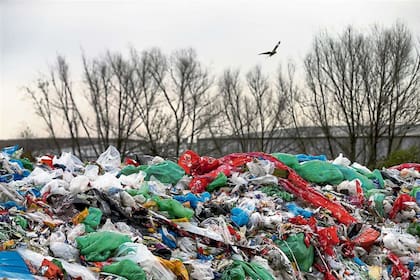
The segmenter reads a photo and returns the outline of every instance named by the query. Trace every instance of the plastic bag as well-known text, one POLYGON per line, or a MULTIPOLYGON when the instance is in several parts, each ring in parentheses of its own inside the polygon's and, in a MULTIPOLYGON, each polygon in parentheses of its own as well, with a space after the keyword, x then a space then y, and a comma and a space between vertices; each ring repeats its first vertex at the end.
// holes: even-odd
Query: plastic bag
POLYGON ((144 271, 153 275, 154 279, 162 279, 175 280, 176 276, 170 271, 163 266, 159 261, 156 256, 153 255, 145 245, 136 243, 128 242, 120 245, 116 251, 113 260, 118 261, 129 259, 138 264, 142 267, 144 271))
POLYGON ((146 175, 145 180, 149 180, 152 176, 154 177, 161 182, 165 184, 171 184, 175 185, 185 174, 185 172, 180 166, 175 163, 171 161, 165 161, 163 162, 158 164, 147 166, 149 167, 143 171, 147 174, 146 175))
POLYGON ((231 219, 234 224, 239 227, 246 225, 249 221, 249 216, 247 212, 240 208, 236 207, 231 209, 231 219))
POLYGON ((215 179, 210 183, 208 185, 206 188, 207 191, 209 192, 213 192, 213 191, 225 186, 228 180, 225 174, 221 172, 222 173, 219 173, 215 179))
POLYGON ((304 239, 305 237, 303 233, 299 233, 294 235, 290 235, 286 240, 279 240, 275 241, 275 242, 283 252, 284 252, 291 262, 296 262, 300 269, 306 272, 308 272, 314 261, 314 248, 311 244, 308 248, 305 244, 304 239))
POLYGON ((85 165, 85 169, 84 176, 85 176, 91 181, 92 181, 96 180, 99 174, 99 166, 97 165, 91 164, 86 166, 85 165))
POLYGON ((162 199, 156 196, 152 199, 157 203, 160 211, 167 211, 169 214, 170 218, 186 218, 190 219, 194 214, 194 212, 192 209, 186 208, 179 202, 173 199, 162 199))
MULTIPOLYGON (((227 176, 231 174, 232 167, 227 164, 222 164, 215 169, 210 172, 203 175, 200 175, 194 176, 194 178, 190 181, 189 186, 190 190, 194 193, 200 193, 205 191, 208 185, 212 182, 218 177, 221 172, 227 176)), ((222 178, 220 176, 219 179, 220 179, 224 178, 221 174, 222 178)), ((221 185, 221 187, 222 181, 221 179, 220 184, 221 185)), ((218 187, 219 185, 219 181, 217 185, 218 187)))
POLYGON ((300 176, 306 180, 319 184, 338 184, 344 180, 343 174, 340 171, 336 166, 328 162, 317 160, 312 160, 314 161, 309 161, 302 164, 295 169, 300 176))
POLYGON ((92 183, 93 187, 103 191, 107 191, 111 188, 116 188, 121 189, 122 187, 120 182, 118 178, 116 178, 113 174, 109 173, 105 173, 104 175, 98 176, 98 178, 92 183))
POLYGON ((294 203, 287 203, 286 206, 288 210, 296 216, 300 215, 304 217, 305 218, 310 218, 312 215, 313 217, 313 212, 306 210, 298 206, 294 203))
POLYGON ((87 190, 89 187, 89 185, 90 181, 88 177, 82 175, 80 176, 74 177, 71 181, 70 185, 69 186, 69 191, 73 194, 75 194, 87 191, 87 190))
POLYGON ((299 162, 295 155, 288 154, 284 153, 272 153, 271 155, 273 156, 286 165, 293 169, 299 166, 299 162))
POLYGON ((342 153, 340 153, 338 157, 331 163, 335 165, 349 166, 351 163, 351 162, 348 158, 344 157, 342 153))
POLYGON ((121 161, 121 156, 118 150, 113 146, 109 146, 105 152, 100 155, 96 161, 97 163, 101 165, 106 172, 112 172, 118 169, 120 165, 121 161))
POLYGON ((89 207, 88 212, 88 216, 83 220, 83 224, 85 224, 85 229, 87 233, 89 233, 95 231, 100 223, 102 215, 102 211, 98 208, 93 207, 89 207))
POLYGON ((374 189, 374 186, 371 180, 370 180, 365 176, 361 174, 352 168, 346 166, 336 165, 336 167, 340 170, 343 175, 344 179, 350 181, 357 179, 361 182, 364 193, 365 192, 369 190, 374 189))
POLYGON ((128 279, 129 280, 146 280, 146 275, 142 268, 132 261, 127 259, 128 260, 124 260, 102 267, 102 271, 122 276, 128 279))
POLYGON ((199 202, 204 202, 209 201, 211 197, 210 193, 206 192, 205 192, 198 195, 194 195, 193 193, 189 193, 185 195, 179 195, 173 196, 174 199, 182 203, 189 202, 191 207, 194 209, 196 208, 199 202))
POLYGON ((303 154, 299 154, 295 156, 297 158, 299 162, 314 161, 314 160, 321 161, 327 161, 327 157, 324 155, 311 155, 303 154))
POLYGON ((66 243, 62 242, 51 242, 49 247, 54 256, 58 258, 61 258, 67 261, 72 262, 73 262, 79 259, 79 252, 77 249, 70 245, 66 243))
POLYGON ((94 232, 81 237, 76 237, 77 246, 81 254, 85 256, 87 261, 104 261, 110 257, 112 252, 119 247, 123 243, 132 241, 128 236, 113 232, 94 232))
POLYGON ((213 270, 211 266, 211 262, 193 261, 189 261, 188 264, 192 266, 192 270, 190 274, 192 280, 210 280, 214 279, 214 275, 213 270))
POLYGON ((224 272, 221 279, 224 280, 243 280, 248 275, 251 279, 258 280, 274 280, 275 278, 263 267, 257 263, 252 263, 254 262, 249 263, 242 261, 238 260, 234 260, 233 264, 224 272))
POLYGON ((393 205, 391 212, 389 213, 389 217, 390 219, 394 219, 396 217, 397 213, 406 208, 405 203, 408 202, 416 202, 416 200, 408 194, 401 194, 396 200, 393 205))
POLYGON ((66 167, 66 170, 72 173, 77 172, 79 172, 83 170, 83 162, 78 158, 71 153, 63 152, 60 157, 61 158, 54 157, 53 160, 53 165, 62 165, 66 167))
POLYGON ((188 150, 181 154, 178 161, 179 166, 183 168, 187 174, 195 175, 199 175, 207 173, 215 169, 220 165, 220 161, 214 158, 210 157, 201 157, 196 153, 190 150, 188 150))
POLYGON ((168 269, 172 271, 177 277, 177 279, 182 280, 189 280, 189 277, 188 272, 183 263, 179 260, 168 260, 158 257, 158 259, 161 263, 163 265, 168 269))

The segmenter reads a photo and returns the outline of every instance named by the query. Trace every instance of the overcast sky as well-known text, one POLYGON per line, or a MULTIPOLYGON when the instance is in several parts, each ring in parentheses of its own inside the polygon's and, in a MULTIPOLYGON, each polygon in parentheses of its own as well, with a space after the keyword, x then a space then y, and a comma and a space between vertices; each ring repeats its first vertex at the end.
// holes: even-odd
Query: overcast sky
POLYGON ((320 31, 341 32, 345 26, 350 24, 360 29, 367 29, 374 24, 390 26, 397 20, 404 22, 416 38, 420 38, 420 0, 411 1, 325 0, 315 0, 301 1, 296 0, 274 1, 253 0, 246 1, 224 0, 75 0, 38 1, 34 0, 0 0, 0 139, 14 138, 28 125, 37 137, 46 135, 44 125, 35 114, 22 88, 37 79, 39 73, 45 73, 57 54, 63 54, 70 64, 73 77, 80 80, 81 52, 82 48, 89 57, 100 55, 107 49, 126 52, 131 45, 139 50, 158 47, 167 53, 179 48, 192 47, 197 51, 200 60, 208 66, 215 74, 227 67, 240 68, 244 71, 259 63, 266 73, 273 73, 280 63, 285 63, 289 60, 301 61, 309 49, 314 36, 320 31), (277 55, 269 59, 257 55, 257 53, 270 50, 278 40, 282 41, 277 55))

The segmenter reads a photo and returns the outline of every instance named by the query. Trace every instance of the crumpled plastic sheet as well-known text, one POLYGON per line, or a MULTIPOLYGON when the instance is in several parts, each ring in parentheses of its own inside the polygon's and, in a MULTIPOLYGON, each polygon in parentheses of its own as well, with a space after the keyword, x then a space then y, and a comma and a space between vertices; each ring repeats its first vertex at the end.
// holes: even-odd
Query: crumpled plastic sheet
MULTIPOLYGON (((17 146, 3 148, 0 155, 0 250, 20 253, 27 266, 24 276, 45 277, 51 279, 116 279, 133 278, 129 270, 147 279, 395 279, 420 279, 420 273, 420 195, 420 172, 418 163, 406 163, 386 169, 372 171, 357 162, 352 163, 341 154, 335 159, 328 159, 323 155, 293 155, 278 153, 272 155, 259 152, 229 154, 221 158, 199 155, 193 151, 185 151, 175 163, 156 157, 142 163, 130 158, 122 160, 118 150, 111 146, 94 162, 83 162, 69 152, 61 155, 43 155, 32 163, 21 157, 23 151, 17 146), (310 166, 316 166, 318 162, 325 167, 322 174, 311 174, 310 166), (318 175, 322 175, 322 185, 310 180, 318 175)), ((0 275, 17 278, 22 277, 22 271, 13 276, 13 260, 5 258, 0 266, 0 275)))

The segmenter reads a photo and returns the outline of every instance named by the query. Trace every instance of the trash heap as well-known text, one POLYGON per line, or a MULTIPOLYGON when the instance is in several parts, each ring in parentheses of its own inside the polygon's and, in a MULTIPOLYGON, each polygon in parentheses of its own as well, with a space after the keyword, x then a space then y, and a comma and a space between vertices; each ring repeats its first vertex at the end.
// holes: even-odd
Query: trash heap
POLYGON ((156 156, 146 163, 127 158, 121 164, 119 152, 111 146, 94 162, 82 162, 69 152, 60 156, 44 155, 33 163, 21 157, 22 150, 14 146, 1 149, 0 162, 0 278, 19 279, 201 279, 239 280, 244 279, 419 279, 420 275, 420 207, 420 164, 408 163, 386 169, 372 171, 357 163, 352 163, 340 154, 336 159, 328 161, 325 156, 295 155, 281 153, 267 154, 260 152, 230 154, 218 159, 199 155, 192 151, 183 152, 176 163, 156 156))

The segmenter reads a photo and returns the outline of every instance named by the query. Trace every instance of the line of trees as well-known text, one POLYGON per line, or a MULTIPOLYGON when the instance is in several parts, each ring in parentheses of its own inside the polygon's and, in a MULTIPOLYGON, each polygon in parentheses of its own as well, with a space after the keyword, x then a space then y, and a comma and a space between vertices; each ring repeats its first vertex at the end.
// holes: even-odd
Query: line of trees
MULTIPOLYGON (((289 63, 285 69, 280 67, 275 75, 266 75, 259 65, 244 73, 237 69, 227 69, 218 76, 213 75, 206 66, 201 63, 193 49, 180 49, 167 56, 158 47, 140 52, 133 48, 126 57, 117 52, 108 52, 104 55, 93 58, 82 56, 83 72, 81 81, 76 84, 70 74, 69 65, 63 56, 58 56, 55 64, 47 75, 39 78, 36 84, 25 88, 32 100, 37 114, 42 118, 51 137, 56 139, 58 134, 63 132, 71 138, 73 152, 81 157, 80 137, 87 137, 95 153, 99 154, 112 142, 125 155, 130 148, 127 143, 129 139, 145 140, 148 153, 178 156, 182 147, 191 149, 199 137, 211 137, 216 139, 226 135, 239 140, 240 151, 258 150, 267 152, 283 150, 279 145, 273 147, 271 138, 275 137, 280 129, 286 128, 296 140, 300 152, 307 152, 302 126, 319 126, 328 144, 325 151, 330 157, 342 152, 353 161, 363 153, 367 164, 374 164, 378 159, 378 149, 381 141, 386 137, 387 155, 400 146, 401 139, 412 126, 420 124, 420 59, 418 43, 405 25, 397 23, 389 28, 373 27, 368 34, 349 27, 337 36, 324 32, 315 37, 312 47, 303 61, 303 77, 296 75, 296 65, 289 63), (346 135, 346 141, 342 141, 334 130, 339 126, 342 130, 339 135, 346 135), (360 138, 363 134, 366 141, 360 150, 360 138), (168 142, 174 147, 173 151, 168 151, 168 142)), ((56 140, 57 150, 61 148, 56 140)))

